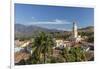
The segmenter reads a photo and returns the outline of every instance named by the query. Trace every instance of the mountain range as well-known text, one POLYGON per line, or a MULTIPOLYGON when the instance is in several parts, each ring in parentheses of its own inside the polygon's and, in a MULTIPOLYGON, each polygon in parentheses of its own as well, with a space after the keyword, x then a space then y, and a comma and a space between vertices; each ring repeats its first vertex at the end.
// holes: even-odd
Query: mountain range
POLYGON ((28 25, 28 26, 20 24, 15 24, 14 30, 15 32, 15 37, 24 37, 22 36, 27 37, 34 35, 39 35, 37 34, 41 31, 49 33, 52 32, 64 32, 62 30, 50 29, 45 28, 33 25, 28 25))
MULTIPOLYGON (((29 37, 35 35, 39 35, 37 34, 41 31, 49 33, 52 32, 58 32, 63 33, 64 32, 68 33, 72 31, 66 31, 53 29, 49 29, 37 26, 33 25, 26 25, 28 26, 20 24, 15 24, 14 30, 15 32, 15 37, 29 37)), ((84 28, 78 29, 79 33, 80 31, 87 32, 93 32, 94 28, 93 26, 89 26, 84 28)))

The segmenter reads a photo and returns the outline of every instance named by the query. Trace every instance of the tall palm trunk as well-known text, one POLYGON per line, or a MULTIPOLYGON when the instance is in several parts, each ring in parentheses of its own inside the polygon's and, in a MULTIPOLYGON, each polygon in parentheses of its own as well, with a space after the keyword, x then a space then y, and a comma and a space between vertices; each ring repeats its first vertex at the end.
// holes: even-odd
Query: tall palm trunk
POLYGON ((44 53, 44 65, 46 62, 46 53, 44 53))

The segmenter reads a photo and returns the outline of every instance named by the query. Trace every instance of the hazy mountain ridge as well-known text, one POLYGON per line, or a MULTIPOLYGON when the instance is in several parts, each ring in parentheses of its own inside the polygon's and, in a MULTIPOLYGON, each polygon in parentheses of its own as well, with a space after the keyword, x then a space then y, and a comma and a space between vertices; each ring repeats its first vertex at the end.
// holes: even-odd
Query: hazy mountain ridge
POLYGON ((40 32, 38 31, 51 32, 63 32, 60 30, 53 29, 49 29, 41 27, 40 27, 33 25, 26 26, 26 25, 19 24, 15 24, 15 37, 18 37, 27 36, 25 37, 29 36, 36 35, 40 32))
POLYGON ((78 29, 79 32, 94 32, 94 27, 93 26, 89 26, 84 28, 78 29))
MULTIPOLYGON (((34 35, 38 35, 39 31, 50 32, 61 32, 59 33, 67 32, 67 33, 71 31, 65 31, 53 29, 49 29, 37 26, 33 25, 28 25, 28 26, 20 24, 15 24, 15 37, 28 37, 34 35)), ((93 32, 94 31, 94 27, 93 26, 89 26, 84 28, 78 29, 78 32, 93 32)))

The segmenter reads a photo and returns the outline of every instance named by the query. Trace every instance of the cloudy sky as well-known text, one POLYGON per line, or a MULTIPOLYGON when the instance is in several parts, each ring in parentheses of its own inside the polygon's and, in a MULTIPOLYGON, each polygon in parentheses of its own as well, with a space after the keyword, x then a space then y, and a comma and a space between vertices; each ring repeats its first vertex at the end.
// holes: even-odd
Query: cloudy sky
POLYGON ((15 4, 15 23, 27 25, 34 25, 43 27, 51 29, 55 29, 66 30, 70 30, 72 27, 72 22, 75 21, 77 22, 78 26, 78 27, 82 27, 93 26, 94 22, 94 10, 93 8, 89 8, 75 7, 67 7, 55 6, 39 5, 23 4, 15 4))

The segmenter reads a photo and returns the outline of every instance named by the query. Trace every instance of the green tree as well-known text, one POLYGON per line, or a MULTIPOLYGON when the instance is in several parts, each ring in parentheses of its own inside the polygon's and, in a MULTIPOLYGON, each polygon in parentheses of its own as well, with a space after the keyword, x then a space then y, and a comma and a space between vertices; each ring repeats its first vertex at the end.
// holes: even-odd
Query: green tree
POLYGON ((72 47, 72 49, 71 47, 69 51, 68 48, 64 48, 62 52, 63 57, 65 58, 66 62, 73 62, 86 61, 86 56, 84 50, 80 47, 72 47))
POLYGON ((36 59, 36 63, 41 63, 42 60, 40 59, 43 59, 43 63, 46 63, 47 57, 51 56, 52 52, 52 47, 54 46, 54 42, 52 36, 49 34, 43 33, 45 32, 40 32, 39 36, 37 36, 34 40, 34 47, 36 47, 35 51, 33 53, 33 57, 35 61, 36 59))

